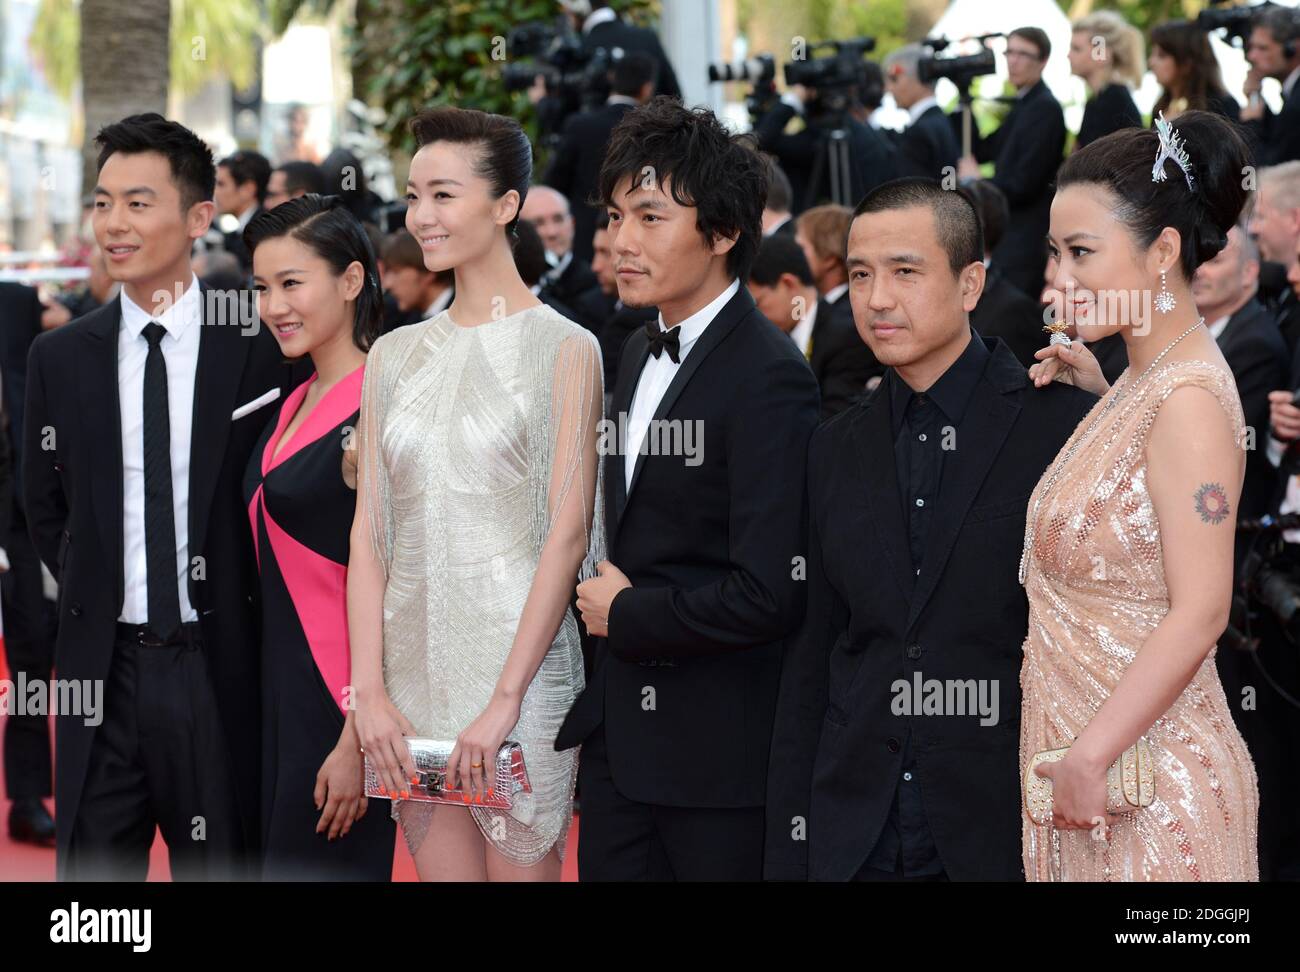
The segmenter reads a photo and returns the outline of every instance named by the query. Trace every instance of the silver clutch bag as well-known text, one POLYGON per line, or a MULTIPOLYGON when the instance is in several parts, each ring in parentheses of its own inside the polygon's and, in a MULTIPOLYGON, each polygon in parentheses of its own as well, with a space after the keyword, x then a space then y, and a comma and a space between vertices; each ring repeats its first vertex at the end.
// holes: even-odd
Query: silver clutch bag
MULTIPOLYGON (((524 764, 522 749, 519 743, 508 741, 502 744, 486 774, 488 785, 487 794, 479 793, 471 800, 469 790, 447 788, 447 763, 455 744, 451 741, 406 736, 406 742, 416 769, 416 781, 409 785, 409 796, 400 798, 405 800, 461 806, 469 805, 510 809, 519 795, 532 793, 524 764)), ((392 799, 394 794, 381 792, 381 781, 367 754, 365 758, 365 793, 368 798, 392 799)))

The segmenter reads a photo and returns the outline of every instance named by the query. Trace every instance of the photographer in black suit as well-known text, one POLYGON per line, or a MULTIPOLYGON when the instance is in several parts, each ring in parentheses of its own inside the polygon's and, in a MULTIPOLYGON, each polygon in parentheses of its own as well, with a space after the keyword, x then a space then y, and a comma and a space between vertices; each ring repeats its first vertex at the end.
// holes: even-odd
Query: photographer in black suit
POLYGON ((611 92, 603 106, 571 115, 564 122, 559 143, 541 182, 565 195, 568 199, 575 226, 574 254, 580 259, 589 262, 592 258, 592 238, 597 210, 589 201, 596 189, 598 175, 612 131, 627 111, 647 102, 653 93, 658 67, 653 58, 643 53, 631 52, 616 61, 611 72, 611 92))
POLYGON ((971 127, 973 156, 960 160, 958 174, 963 180, 980 178, 978 162, 994 161, 995 171, 992 180, 1008 199, 1011 220, 994 256, 1008 279, 1035 300, 1042 290, 1046 256, 1046 240, 1055 174, 1062 160, 1066 131, 1061 106, 1041 78, 1052 48, 1045 32, 1035 27, 1025 27, 1009 32, 1005 52, 1009 80, 1017 89, 1015 105, 995 133, 986 139, 980 138, 976 125, 971 127))
POLYGON ((638 52, 648 54, 657 62, 658 70, 654 94, 681 99, 682 93, 672 66, 655 31, 627 23, 603 0, 560 0, 575 29, 580 32, 584 49, 589 51, 601 48, 611 51, 619 47, 625 52, 638 52))
POLYGON ((1246 53, 1251 66, 1245 89, 1250 102, 1241 112, 1241 120, 1256 140, 1256 160, 1259 165, 1273 165, 1300 158, 1300 11, 1274 6, 1255 15, 1246 53), (1274 115, 1258 95, 1260 83, 1268 76, 1282 83, 1283 104, 1280 113, 1274 115))
POLYGON ((782 651, 803 613, 803 588, 796 565, 804 546, 803 466, 818 407, 817 385, 799 351, 756 308, 743 284, 758 246, 766 179, 762 158, 710 113, 659 98, 628 114, 615 131, 601 174, 601 195, 608 204, 620 295, 628 304, 659 307, 660 320, 629 338, 624 347, 610 418, 619 426, 619 447, 605 451, 605 510, 609 561, 578 587, 578 606, 588 630, 598 641, 591 680, 559 730, 558 750, 582 744, 579 778, 583 811, 578 871, 581 880, 756 880, 761 878, 767 759, 782 651))
POLYGON ((875 394, 818 428, 809 450, 808 606, 803 626, 784 662, 770 761, 765 877, 792 880, 1018 880, 1022 876, 1019 744, 1021 646, 1028 630, 1028 604, 1017 578, 1029 494, 1096 397, 1064 383, 1033 389, 1025 369, 1000 341, 980 338, 968 324, 985 278, 979 220, 968 199, 933 180, 903 179, 883 186, 858 204, 848 242, 850 289, 858 330, 889 371, 875 394), (960 686, 965 707, 932 715, 914 690, 931 681, 951 700, 960 686))
POLYGON ((960 152, 960 145, 950 122, 936 101, 933 85, 919 81, 918 65, 928 52, 920 44, 908 44, 895 50, 885 58, 883 68, 886 86, 898 106, 909 113, 909 123, 899 138, 897 168, 899 176, 918 176, 941 179, 947 174, 955 174, 960 152))

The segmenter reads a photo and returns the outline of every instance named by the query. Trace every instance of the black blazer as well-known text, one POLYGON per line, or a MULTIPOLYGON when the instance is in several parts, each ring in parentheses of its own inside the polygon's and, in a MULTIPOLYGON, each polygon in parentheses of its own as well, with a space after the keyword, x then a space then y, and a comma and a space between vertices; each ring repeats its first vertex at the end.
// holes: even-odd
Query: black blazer
POLYGON ((1292 88, 1290 95, 1284 101, 1281 111, 1275 115, 1266 105, 1264 118, 1244 123, 1256 143, 1256 161, 1258 165, 1275 165, 1300 158, 1300 82, 1292 88))
MULTIPOLYGON (((84 317, 40 336, 32 344, 28 367, 23 482, 30 534, 38 554, 60 583, 55 665, 61 678, 104 679, 108 675, 117 618, 123 602, 123 482, 117 368, 121 297, 84 317), (50 449, 42 445, 51 429, 50 449)), ((234 409, 294 379, 269 329, 260 326, 254 336, 244 335, 233 311, 225 325, 207 320, 206 298, 196 379, 189 480, 188 542, 190 557, 204 557, 203 578, 190 571, 188 597, 199 616, 212 684, 221 709, 247 849, 257 848, 260 767, 259 678, 260 645, 255 600, 258 584, 247 513, 239 489, 251 450, 275 410, 272 402, 232 422, 234 409)), ((88 765, 94 729, 72 715, 56 718, 56 781, 58 862, 61 877, 88 765)))
MULTIPOLYGON (((995 162, 993 181, 1007 198, 1010 213, 1006 231, 992 255, 1012 283, 1035 299, 1041 291, 1046 260, 1046 237, 1056 172, 1062 160, 1066 131, 1061 106, 1042 80, 1017 100, 1001 126, 988 138, 979 138, 977 126, 972 126, 972 151, 979 162, 995 162)), ((960 124, 960 115, 953 115, 954 124, 960 124)))
POLYGON ((955 174, 960 151, 960 144, 947 115, 936 105, 932 105, 903 131, 899 139, 898 172, 899 176, 919 176, 942 180, 944 176, 944 168, 950 166, 955 174))
MULTIPOLYGON (((605 509, 609 558, 635 585, 619 593, 611 606, 608 639, 597 639, 592 678, 558 732, 557 750, 584 741, 602 722, 614 785, 627 798, 649 804, 709 808, 761 806, 764 801, 768 753, 782 650, 803 616, 805 585, 798 577, 797 559, 805 553, 803 472, 808 441, 818 418, 818 392, 807 364, 787 336, 762 315, 743 286, 710 323, 683 362, 654 416, 699 424, 703 447, 695 466, 680 455, 640 455, 630 496, 625 490, 623 456, 606 456, 605 509)), ((628 412, 649 346, 642 330, 626 340, 611 415, 628 412)))
MULTIPOLYGON (((43 308, 36 289, 21 284, 0 281, 0 373, 3 383, 3 405, 7 419, 5 430, 10 445, 13 477, 16 483, 21 475, 22 435, 24 424, 27 359, 32 342, 42 331, 41 319, 43 308)), ((21 489, 13 489, 13 500, 22 510, 21 489)))
POLYGON ((1143 127, 1142 117, 1127 86, 1117 81, 1106 86, 1087 102, 1075 143, 1076 151, 1099 138, 1126 127, 1143 127))
POLYGON ((882 376, 885 370, 856 330, 848 294, 846 290, 835 303, 828 303, 824 298, 820 298, 813 328, 811 353, 809 363, 818 382, 821 395, 821 417, 825 419, 842 411, 867 391, 867 382, 872 378, 882 376))
POLYGON ((1278 472, 1268 460, 1264 446, 1269 428, 1269 392, 1287 388, 1288 353, 1280 332, 1266 308, 1253 297, 1230 317, 1217 342, 1235 378, 1246 425, 1255 430, 1256 448, 1248 450, 1244 485, 1238 516, 1256 517, 1267 513, 1278 472))
POLYGON ((1096 397, 1060 382, 1034 390, 1021 363, 1000 340, 985 340, 992 353, 970 400, 957 443, 945 468, 921 574, 914 576, 896 475, 890 399, 883 389, 819 428, 810 445, 808 467, 809 508, 808 604, 804 625, 785 659, 770 761, 765 876, 770 879, 849 880, 875 846, 888 817, 903 757, 901 743, 909 726, 929 826, 946 873, 954 880, 1018 880, 1022 877, 1019 748, 1020 672, 1028 602, 1017 579, 1029 496, 1041 476, 1096 397), (894 681, 918 674, 925 679, 988 679, 998 686, 998 723, 981 727, 978 716, 902 716, 891 713, 894 681), (792 839, 800 818, 805 839, 792 839))
POLYGON ((658 34, 653 30, 637 26, 618 18, 599 23, 582 37, 583 48, 589 52, 602 47, 608 50, 616 48, 645 53, 656 59, 659 65, 655 94, 681 99, 682 94, 674 69, 660 41, 658 34))
POLYGON ((614 128, 627 112, 636 106, 625 103, 613 103, 570 115, 565 121, 559 143, 541 181, 568 197, 575 224, 575 236, 573 245, 574 255, 589 263, 593 255, 593 237, 596 224, 597 209, 586 202, 597 189, 599 171, 614 128))
POLYGON ((1047 345, 1048 335, 1043 330, 1043 309, 1039 303, 1008 281, 996 263, 991 263, 987 271, 984 289, 976 306, 970 314, 970 322, 977 332, 986 337, 998 337, 1005 341, 1018 360, 1027 368, 1036 363, 1034 352, 1047 345))

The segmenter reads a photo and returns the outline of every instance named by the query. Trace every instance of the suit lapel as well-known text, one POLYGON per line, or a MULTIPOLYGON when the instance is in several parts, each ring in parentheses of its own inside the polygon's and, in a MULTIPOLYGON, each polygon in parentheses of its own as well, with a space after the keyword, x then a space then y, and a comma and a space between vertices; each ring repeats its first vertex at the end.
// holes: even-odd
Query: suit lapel
POLYGON ((124 519, 122 437, 118 376, 118 337, 121 324, 121 296, 97 311, 84 332, 87 349, 87 355, 77 363, 78 410, 89 442, 93 469, 115 471, 109 475, 91 476, 91 498, 102 549, 113 565, 114 602, 115 617, 120 611, 124 596, 123 539, 124 519))
MULTIPOLYGON (((711 352, 755 305, 752 297, 742 285, 737 292, 717 314, 714 320, 709 323, 679 367, 663 396, 652 418, 652 425, 666 417, 689 382, 711 352)), ((636 457, 632 479, 627 492, 628 498, 634 490, 647 456, 642 450, 636 457)), ((644 446, 651 433, 648 429, 646 438, 642 440, 644 446)))
MULTIPOLYGON (((620 433, 626 428, 626 417, 630 412, 632 399, 642 370, 649 355, 649 344, 643 328, 638 328, 626 339, 632 350, 623 356, 636 362, 632 368, 621 365, 611 403, 616 423, 620 433)), ((624 448, 627 444, 620 440, 616 449, 610 450, 607 456, 606 478, 613 493, 614 502, 607 505, 607 510, 614 518, 612 523, 607 523, 607 536, 613 538, 622 519, 627 497, 624 448)))
POLYGON ((228 308, 224 321, 207 321, 208 302, 215 299, 236 300, 232 295, 210 295, 205 289, 202 295, 204 308, 195 386, 190 455, 188 519, 188 544, 191 556, 203 551, 210 511, 219 472, 226 450, 231 428, 231 412, 235 409, 241 376, 253 336, 245 336, 237 322, 241 319, 236 308, 228 308))
MULTIPOLYGON (((868 508, 868 518, 874 528, 892 575, 905 599, 910 599, 915 585, 908 539, 905 530, 905 520, 899 496, 891 417, 892 408, 886 388, 882 387, 862 405, 862 411, 853 419, 852 433, 855 458, 861 480, 865 485, 865 497, 868 508)), ((869 548, 864 546, 862 555, 869 556, 869 548)))
POLYGON ((994 348, 984 373, 973 391, 953 452, 945 461, 934 518, 930 525, 916 589, 910 605, 908 628, 913 624, 934 590, 970 507, 995 460, 1020 411, 1019 397, 1005 394, 1007 390, 1024 386, 1024 371, 1016 361, 1014 375, 1002 355, 1011 353, 999 342, 994 348))

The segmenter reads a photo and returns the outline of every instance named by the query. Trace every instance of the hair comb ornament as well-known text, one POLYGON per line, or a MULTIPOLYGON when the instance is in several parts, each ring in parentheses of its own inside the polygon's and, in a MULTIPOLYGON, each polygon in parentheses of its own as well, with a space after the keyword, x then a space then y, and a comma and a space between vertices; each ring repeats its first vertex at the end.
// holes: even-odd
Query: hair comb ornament
POLYGON ((1166 180, 1165 161, 1172 159, 1184 173, 1190 191, 1195 191, 1195 181, 1192 174, 1190 159, 1178 133, 1173 130, 1161 111, 1157 116, 1155 126, 1159 140, 1159 150, 1152 171, 1152 182, 1162 182, 1166 180))

